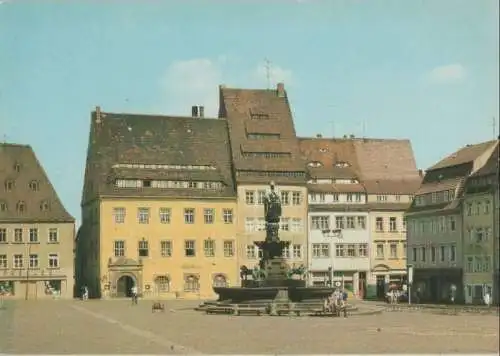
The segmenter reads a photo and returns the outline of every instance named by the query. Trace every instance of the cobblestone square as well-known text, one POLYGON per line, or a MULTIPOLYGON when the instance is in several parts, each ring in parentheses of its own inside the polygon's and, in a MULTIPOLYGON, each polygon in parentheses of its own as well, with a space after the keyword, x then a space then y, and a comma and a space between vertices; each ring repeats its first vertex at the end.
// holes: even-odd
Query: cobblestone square
POLYGON ((10 301, 5 303, 5 309, 0 310, 0 353, 106 354, 181 354, 185 353, 222 354, 235 353, 239 354, 330 353, 497 353, 499 349, 498 317, 481 315, 459 316, 444 316, 425 313, 387 312, 377 315, 353 316, 349 318, 288 317, 208 315, 191 310, 197 303, 185 301, 165 301, 166 311, 151 313, 152 302, 141 300, 138 306, 132 306, 129 301, 10 301))

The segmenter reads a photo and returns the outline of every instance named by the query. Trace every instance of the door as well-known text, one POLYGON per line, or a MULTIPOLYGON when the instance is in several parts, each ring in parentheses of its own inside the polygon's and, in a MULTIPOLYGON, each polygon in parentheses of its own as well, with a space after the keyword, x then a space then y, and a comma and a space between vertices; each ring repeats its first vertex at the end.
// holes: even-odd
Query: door
POLYGON ((473 300, 473 304, 482 304, 483 302, 483 285, 474 285, 473 300))
POLYGON ((384 299, 385 297, 385 276, 381 275, 383 276, 376 276, 376 280, 377 296, 378 299, 384 299))

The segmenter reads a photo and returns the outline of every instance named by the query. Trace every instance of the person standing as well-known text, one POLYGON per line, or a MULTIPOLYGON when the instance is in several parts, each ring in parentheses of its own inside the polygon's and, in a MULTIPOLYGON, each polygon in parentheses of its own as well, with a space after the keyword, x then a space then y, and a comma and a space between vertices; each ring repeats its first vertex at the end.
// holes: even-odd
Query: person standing
POLYGON ((136 285, 135 285, 131 288, 132 304, 137 304, 138 302, 138 290, 136 285))
POLYGON ((489 291, 486 291, 483 297, 484 302, 487 307, 490 307, 491 303, 491 297, 489 291))

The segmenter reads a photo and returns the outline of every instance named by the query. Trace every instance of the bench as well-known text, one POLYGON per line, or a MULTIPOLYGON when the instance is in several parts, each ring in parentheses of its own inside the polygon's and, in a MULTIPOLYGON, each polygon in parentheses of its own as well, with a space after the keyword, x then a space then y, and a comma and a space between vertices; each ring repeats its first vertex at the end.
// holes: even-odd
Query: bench
POLYGON ((154 302, 152 305, 152 312, 159 311, 164 312, 165 308, 164 304, 159 302, 154 302))
POLYGON ((233 308, 233 314, 236 315, 247 314, 251 314, 259 316, 266 313, 267 309, 265 306, 260 306, 248 304, 234 304, 230 306, 233 308))

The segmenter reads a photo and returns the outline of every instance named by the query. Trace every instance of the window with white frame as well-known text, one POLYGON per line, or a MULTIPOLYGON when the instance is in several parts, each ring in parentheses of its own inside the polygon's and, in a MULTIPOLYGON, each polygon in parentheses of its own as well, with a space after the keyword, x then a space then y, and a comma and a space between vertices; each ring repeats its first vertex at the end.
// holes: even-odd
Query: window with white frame
POLYGON ((257 193, 257 204, 259 205, 263 205, 265 201, 266 195, 266 191, 264 190, 258 190, 257 193))
POLYGON ((149 255, 149 244, 147 240, 143 239, 142 240, 138 242, 138 253, 139 257, 148 257, 149 255))
POLYGON ((386 202, 387 200, 387 195, 377 195, 376 198, 377 202, 386 202))
POLYGON ((247 259, 255 259, 256 257, 256 250, 254 245, 246 245, 246 255, 247 259))
POLYGON ((285 231, 289 231, 290 229, 290 218, 286 217, 281 217, 280 220, 280 230, 285 231))
POLYGON ((149 224, 150 213, 150 209, 148 208, 140 207, 142 208, 138 208, 138 220, 139 224, 149 224))
POLYGON ((4 269, 8 268, 8 262, 7 255, 3 254, 1 255, 0 256, 0 269, 4 269))
POLYGON ((319 200, 322 204, 323 203, 326 201, 326 194, 324 193, 319 193, 319 200))
POLYGON ((417 261, 417 248, 412 248, 412 261, 415 262, 417 261))
POLYGON ((325 243, 321 244, 321 256, 322 258, 326 258, 330 257, 330 244, 326 244, 325 243))
POLYGON ((376 244, 376 258, 379 259, 383 259, 384 257, 384 245, 383 243, 380 243, 376 244))
POLYGON ((171 208, 162 207, 159 209, 159 213, 160 223, 165 224, 170 224, 171 222, 171 208))
POLYGON ((390 217, 389 220, 389 226, 390 232, 397 232, 397 221, 396 217, 390 217))
POLYGON ((368 244, 364 243, 362 243, 358 245, 358 256, 361 257, 368 257, 368 244))
POLYGON ((489 241, 492 236, 492 228, 490 227, 488 227, 484 229, 484 241, 489 241))
POLYGON ((484 205, 484 214, 486 214, 486 215, 490 213, 490 209, 491 209, 490 207, 491 205, 489 200, 485 200, 484 205))
POLYGON ((303 230, 303 226, 302 219, 300 218, 293 218, 292 220, 291 227, 291 231, 296 232, 302 232, 303 230))
POLYGON ((215 241, 211 239, 208 239, 204 240, 204 256, 207 257, 214 257, 215 255, 215 241))
POLYGON ((0 243, 7 243, 7 229, 5 228, 0 228, 0 243))
POLYGON ((284 247, 282 250, 282 254, 283 258, 285 258, 289 259, 290 257, 290 248, 288 247, 284 247))
POLYGON ((472 207, 473 207, 472 203, 467 203, 466 206, 466 210, 467 216, 471 216, 472 214, 472 207))
POLYGON ((288 191, 281 191, 280 196, 281 194, 281 203, 283 206, 287 206, 290 205, 290 192, 288 191))
POLYGON ((466 259, 466 272, 471 273, 475 272, 474 271, 474 258, 472 256, 468 256, 466 259))
POLYGON ((356 245, 354 244, 348 244, 347 247, 347 256, 350 257, 356 257, 356 245))
POLYGON ((13 257, 13 268, 18 269, 23 268, 23 255, 21 254, 15 254, 13 257))
POLYGON ((302 203, 302 193, 297 191, 293 191, 295 192, 292 192, 292 204, 295 205, 301 205, 302 203))
POLYGON ((476 227, 475 238, 476 242, 483 242, 484 238, 484 232, 483 228, 479 227, 477 229, 476 227))
POLYGON ((29 259, 29 268, 33 268, 34 269, 39 268, 39 259, 37 254, 30 254, 29 259))
POLYGON ((336 257, 345 257, 345 245, 343 244, 335 244, 335 249, 336 257))
POLYGON ((397 242, 391 242, 389 246, 390 248, 390 258, 392 259, 396 259, 398 258, 398 254, 397 247, 398 246, 397 242))
POLYGON ((230 240, 226 240, 223 242, 224 256, 225 257, 234 257, 234 241, 230 240))
POLYGON ((302 258, 302 245, 300 244, 294 244, 293 247, 293 258, 298 259, 302 258))
POLYGON ((345 229, 345 221, 344 216, 337 216, 335 217, 336 229, 345 229))
POLYGON ((195 257, 196 255, 195 240, 185 240, 184 245, 185 243, 185 248, 184 246, 185 252, 185 257, 195 257))
POLYGON ((452 244, 451 246, 450 244, 450 260, 451 262, 455 262, 456 260, 456 245, 452 244))
POLYGON ((160 248, 161 256, 164 257, 172 257, 173 248, 171 240, 164 240, 160 241, 160 248))
POLYGON ((441 247, 440 245, 440 262, 444 262, 445 261, 446 253, 446 246, 442 245, 441 247))
POLYGON ((59 268, 60 265, 59 256, 57 253, 50 253, 48 257, 48 267, 51 268, 59 268))
POLYGON ((353 216, 347 216, 346 219, 346 229, 355 229, 355 217, 353 216))
POLYGON ((309 194, 309 198, 311 202, 316 202, 317 200, 317 195, 313 193, 311 194, 309 194))
POLYGON ((476 210, 475 215, 480 215, 482 212, 482 204, 481 202, 477 202, 476 205, 476 210))
POLYGON ((384 230, 384 224, 383 217, 376 217, 376 231, 379 232, 383 232, 384 230))
POLYGON ((434 262, 432 263, 436 262, 436 247, 432 246, 431 249, 431 262, 434 262))
POLYGON ((449 219, 449 230, 451 231, 455 231, 456 229, 456 220, 454 216, 450 216, 449 219))
POLYGON ((248 232, 254 232, 255 230, 255 218, 247 217, 245 219, 245 231, 248 232))
POLYGON ((330 229, 330 217, 327 215, 323 216, 312 216, 311 219, 311 229, 314 230, 326 230, 330 229))
POLYGON ((187 224, 194 224, 195 222, 195 209, 193 208, 185 208, 184 211, 184 223, 187 224))
POLYGON ((59 233, 58 228, 49 228, 48 231, 48 242, 51 243, 58 243, 59 241, 59 233))
POLYGON ((332 194, 333 202, 339 202, 339 195, 338 193, 334 193, 332 194))
POLYGON ((362 194, 360 193, 356 193, 355 196, 355 201, 357 202, 361 202, 362 200, 362 194))
POLYGON ((115 207, 114 209, 113 207, 113 212, 114 222, 117 224, 121 224, 125 223, 126 211, 127 210, 123 207, 115 207))
POLYGON ((215 210, 211 208, 205 208, 204 211, 204 223, 207 224, 213 224, 215 219, 215 210))
POLYGON ((357 219, 357 228, 360 229, 365 230, 366 228, 366 217, 364 216, 358 216, 357 219))
POLYGON ((422 247, 420 248, 421 252, 420 255, 422 263, 423 262, 427 261, 426 260, 426 247, 422 247))
POLYGON ((114 256, 117 257, 124 257, 125 255, 125 241, 123 240, 118 240, 114 241, 113 252, 114 250, 114 256))
POLYGON ((233 209, 223 209, 223 220, 225 224, 232 224, 233 222, 233 209))
POLYGON ((321 244, 314 243, 313 245, 312 243, 312 257, 315 258, 320 258, 321 256, 321 244))
POLYGON ((29 231, 29 239, 30 243, 34 243, 39 242, 38 237, 38 229, 36 228, 30 228, 29 231))
POLYGON ((255 191, 251 191, 247 190, 246 192, 245 190, 245 201, 247 205, 254 205, 255 203, 255 191))
POLYGON ((266 222, 264 217, 260 217, 256 219, 255 220, 255 231, 264 231, 266 226, 266 222))
POLYGON ((184 279, 184 291, 189 292, 198 292, 200 287, 199 275, 186 275, 184 279))
POLYGON ((347 202, 353 202, 353 195, 352 193, 348 193, 346 197, 347 202))

